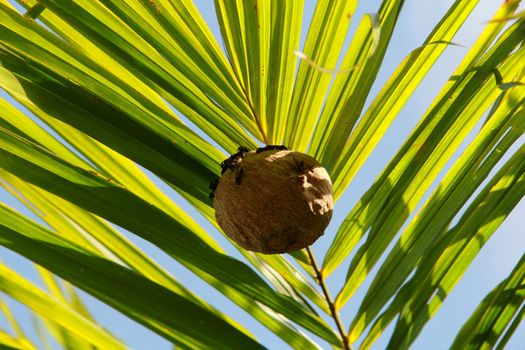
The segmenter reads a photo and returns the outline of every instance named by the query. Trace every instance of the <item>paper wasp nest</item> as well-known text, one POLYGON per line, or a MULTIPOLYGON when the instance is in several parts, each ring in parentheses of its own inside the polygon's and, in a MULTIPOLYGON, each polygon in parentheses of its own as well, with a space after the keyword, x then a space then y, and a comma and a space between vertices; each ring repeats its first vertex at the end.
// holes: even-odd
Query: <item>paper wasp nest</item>
POLYGON ((333 206, 332 185, 328 173, 317 161, 307 154, 288 150, 283 146, 268 146, 249 152, 245 147, 239 147, 239 151, 221 164, 222 175, 218 182, 212 185, 216 220, 227 235, 245 249, 263 253, 286 253, 306 247, 313 243, 322 235, 332 216, 333 206))

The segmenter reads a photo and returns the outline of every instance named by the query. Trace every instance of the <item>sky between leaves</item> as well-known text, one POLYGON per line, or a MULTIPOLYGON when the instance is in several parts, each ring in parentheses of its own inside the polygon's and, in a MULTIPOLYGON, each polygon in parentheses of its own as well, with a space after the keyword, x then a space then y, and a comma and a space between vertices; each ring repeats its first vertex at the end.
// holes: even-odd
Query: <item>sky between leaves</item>
MULTIPOLYGON (((436 316, 432 319, 414 344, 412 349, 445 349, 450 345, 456 333, 484 296, 511 271, 525 249, 525 201, 522 200, 491 240, 483 249, 436 316)), ((339 224, 394 154, 465 53, 466 48, 450 46, 439 60, 395 121, 387 135, 374 152, 336 206, 332 222, 322 238, 312 247, 317 256, 321 256, 326 252, 339 224)), ((403 58, 420 44, 451 4, 452 0, 441 1, 435 0, 427 1, 407 0, 402 12, 377 80, 371 94, 373 96, 403 58)), ((245 325, 270 349, 283 349, 287 346, 278 338, 259 324, 221 295, 150 244, 132 235, 127 235, 138 245, 198 294, 245 325)), ((133 349, 170 349, 170 343, 87 295, 81 293, 98 321, 123 340, 133 349)), ((483 28, 483 24, 500 5, 500 1, 482 0, 477 8, 455 38, 454 42, 469 47, 483 28)), ((38 284, 39 280, 31 263, 0 247, 0 257, 6 264, 38 284)), ((219 33, 211 0, 194 0, 217 37, 219 33)), ((35 333, 31 331, 31 320, 25 307, 10 300, 10 306, 30 335, 37 345, 35 333)), ((355 313, 367 284, 365 284, 342 310, 342 320, 348 322, 355 313)), ((508 345, 508 350, 520 350, 525 342, 525 325, 522 324, 508 345)), ((327 280, 333 295, 341 286, 346 270, 343 266, 327 280)), ((355 18, 360 18, 363 14, 377 11, 380 1, 361 1, 355 18)), ((0 189, 0 200, 29 216, 34 217, 5 192, 0 189)), ((203 220, 198 220, 222 246, 227 247, 226 241, 212 226, 203 220)), ((304 23, 308 23, 315 7, 314 0, 306 0, 304 23)), ((389 331, 372 348, 381 349, 385 346, 389 331)), ((158 182, 162 189, 179 201, 179 196, 166 186, 158 182)), ((346 40, 348 44, 358 21, 354 21, 346 40)), ((195 211, 185 205, 182 207, 198 217, 195 211)), ((0 325, 5 326, 5 321, 0 319, 0 325)), ((233 250, 229 251, 241 259, 233 250)), ((306 32, 303 27, 303 41, 306 32)), ((517 144, 524 143, 524 137, 517 144)))

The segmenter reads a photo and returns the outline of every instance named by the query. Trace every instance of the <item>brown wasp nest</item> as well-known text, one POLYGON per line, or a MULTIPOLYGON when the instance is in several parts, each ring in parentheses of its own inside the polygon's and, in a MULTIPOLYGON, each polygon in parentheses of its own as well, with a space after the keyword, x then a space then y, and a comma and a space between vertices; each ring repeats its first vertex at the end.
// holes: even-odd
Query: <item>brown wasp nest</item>
POLYGON ((289 150, 283 146, 267 146, 250 152, 244 147, 239 147, 239 151, 222 163, 222 177, 210 186, 213 191, 210 197, 214 200, 215 214, 218 224, 231 239, 247 250, 269 254, 291 252, 311 245, 322 235, 332 216, 333 207, 332 184, 327 171, 314 159, 306 154, 289 150))

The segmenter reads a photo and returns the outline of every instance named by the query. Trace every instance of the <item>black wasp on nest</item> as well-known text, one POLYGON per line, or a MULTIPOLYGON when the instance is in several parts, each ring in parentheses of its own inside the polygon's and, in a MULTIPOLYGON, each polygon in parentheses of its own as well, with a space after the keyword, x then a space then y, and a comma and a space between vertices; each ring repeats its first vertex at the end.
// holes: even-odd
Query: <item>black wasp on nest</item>
POLYGON ((256 153, 258 153, 271 150, 288 150, 288 148, 286 146, 282 145, 267 145, 267 146, 259 148, 256 151, 256 153))
MULTIPOLYGON (((243 146, 239 146, 236 153, 232 154, 230 157, 225 160, 220 164, 221 168, 221 175, 223 175, 227 170, 232 169, 242 160, 249 151, 247 147, 243 146)), ((281 145, 268 145, 264 147, 257 148, 255 152, 258 153, 271 150, 288 150, 287 146, 281 145)), ((212 201, 216 195, 214 194, 219 182, 219 178, 214 179, 209 186, 209 189, 211 189, 211 194, 210 192, 209 197, 212 201)), ((240 184, 243 174, 243 169, 238 167, 237 171, 235 181, 236 179, 236 184, 240 184)))

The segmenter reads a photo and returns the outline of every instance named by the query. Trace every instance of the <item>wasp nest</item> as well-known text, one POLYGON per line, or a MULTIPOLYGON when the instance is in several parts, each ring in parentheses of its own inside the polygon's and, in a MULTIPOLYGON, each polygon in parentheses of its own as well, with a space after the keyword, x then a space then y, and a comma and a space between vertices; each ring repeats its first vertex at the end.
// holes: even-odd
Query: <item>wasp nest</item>
POLYGON ((214 190, 211 195, 214 200, 215 214, 218 224, 229 237, 247 250, 270 254, 291 252, 311 245, 322 235, 332 216, 333 207, 332 184, 327 171, 314 159, 306 154, 288 150, 283 146, 267 146, 250 152, 245 147, 239 147, 239 151, 221 164, 222 170, 222 177, 210 187, 214 190))

